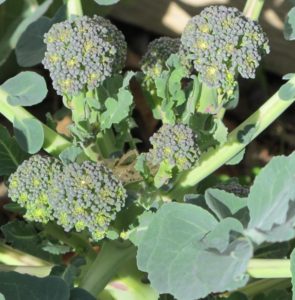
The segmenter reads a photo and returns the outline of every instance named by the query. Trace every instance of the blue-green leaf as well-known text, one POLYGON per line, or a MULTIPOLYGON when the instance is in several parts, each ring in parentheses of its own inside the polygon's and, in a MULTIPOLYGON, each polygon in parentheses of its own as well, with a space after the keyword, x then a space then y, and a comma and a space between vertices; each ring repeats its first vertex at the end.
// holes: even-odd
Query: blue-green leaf
POLYGON ((20 274, 16 272, 0 272, 0 289, 1 293, 5 296, 6 300, 69 300, 70 296, 70 291, 68 287, 65 282, 61 279, 57 277, 53 276, 49 276, 44 278, 40 278, 24 274, 20 274))
POLYGON ((139 269, 148 273, 148 277, 152 286, 160 293, 169 293, 178 299, 187 300, 200 299, 211 293, 233 290, 245 284, 248 278, 245 274, 248 262, 252 255, 252 245, 248 240, 240 238, 232 241, 232 231, 237 233, 242 230, 242 226, 236 219, 228 218, 219 223, 208 211, 197 206, 189 204, 169 203, 162 206, 154 216, 139 244, 137 259, 139 269))
POLYGON ((36 153, 42 148, 44 141, 44 134, 43 127, 41 123, 41 122, 36 119, 31 118, 29 119, 19 119, 15 118, 13 124, 15 136, 18 143, 23 150, 31 154, 35 154, 36 153))
POLYGON ((0 5, 4 3, 6 0, 0 0, 0 5))
POLYGON ((16 138, 11 137, 8 132, 6 128, 0 125, 0 176, 7 175, 9 175, 16 170, 16 169, 21 162, 29 156, 18 146, 18 145, 15 139, 16 138))
POLYGON ((107 5, 112 5, 117 3, 121 0, 94 0, 97 4, 106 6, 107 5))
POLYGON ((19 39, 16 45, 15 52, 18 64, 23 67, 30 67, 40 63, 44 57, 46 46, 44 42, 44 34, 47 33, 53 24, 65 20, 66 16, 66 7, 65 5, 60 8, 52 19, 45 17, 41 17, 37 20, 29 25, 23 33, 19 39))
POLYGON ((285 23, 284 35, 285 39, 290 40, 294 40, 295 38, 295 7, 293 7, 289 12, 286 18, 285 23))
POLYGON ((65 150, 61 152, 59 156, 62 161, 64 164, 68 164, 76 161, 77 157, 82 153, 82 149, 80 147, 74 146, 72 146, 65 149, 65 150))
POLYGON ((289 156, 279 156, 274 158, 263 168, 255 179, 254 183, 250 190, 248 198, 248 206, 250 213, 250 222, 248 228, 248 233, 250 237, 258 243, 265 241, 278 242, 289 240, 295 236, 295 230, 293 225, 295 220, 295 187, 294 183, 295 165, 295 152, 289 156))
POLYGON ((15 15, 14 10, 19 7, 21 8, 18 14, 10 21, 6 27, 5 33, 0 41, 0 66, 4 63, 10 54, 15 47, 19 39, 22 34, 26 29, 28 25, 35 21, 47 11, 53 0, 45 0, 42 4, 38 6, 35 1, 25 1, 21 3, 23 1, 15 0, 16 1, 8 0, 2 7, 8 9, 4 11, 7 15, 10 14, 15 15))
POLYGON ((46 83, 43 77, 38 74, 34 72, 26 71, 27 72, 22 72, 15 76, 7 80, 1 87, 8 95, 7 99, 8 103, 14 106, 32 106, 37 104, 43 101, 46 96, 48 91, 47 88, 46 83))
POLYGON ((71 290, 70 299, 68 300, 95 300, 95 297, 94 297, 85 290, 80 288, 75 288, 71 290))

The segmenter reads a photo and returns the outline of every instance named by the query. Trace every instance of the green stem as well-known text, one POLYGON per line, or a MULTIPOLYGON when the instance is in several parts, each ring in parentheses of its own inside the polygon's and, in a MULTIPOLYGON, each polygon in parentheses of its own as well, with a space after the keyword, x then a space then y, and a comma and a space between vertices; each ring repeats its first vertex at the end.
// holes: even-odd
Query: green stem
POLYGON ((67 18, 69 19, 73 16, 83 16, 83 11, 82 7, 81 0, 68 0, 67 3, 67 18))
POLYGON ((186 190, 194 186, 209 175, 211 174, 241 151, 276 119, 293 103, 295 99, 293 95, 287 97, 284 93, 286 89, 291 88, 295 86, 295 80, 294 78, 289 81, 263 105, 254 113, 234 130, 229 134, 227 142, 223 145, 214 149, 212 149, 203 154, 197 166, 187 171, 182 173, 176 182, 174 188, 170 191, 168 195, 177 199, 181 198, 186 190), (240 143, 240 135, 245 135, 244 141, 240 143), (251 129, 251 136, 249 136, 249 129, 251 129))
POLYGON ((290 260, 286 259, 251 259, 248 265, 247 270, 248 273, 251 277, 256 278, 288 278, 292 277, 292 275, 290 267, 290 260))
POLYGON ((90 261, 95 259, 96 254, 88 240, 89 239, 84 238, 82 234, 69 233, 65 232, 62 228, 53 223, 49 223, 43 226, 46 233, 54 238, 63 242, 67 245, 73 248, 80 254, 82 254, 86 256, 90 261))
POLYGON ((112 128, 108 129, 106 129, 104 133, 100 132, 97 136, 97 138, 96 140, 99 147, 104 158, 108 158, 114 153, 118 150, 115 146, 115 139, 114 134, 112 130, 112 128))
POLYGON ((0 263, 0 272, 4 272, 13 271, 22 274, 28 274, 39 277, 45 277, 49 275, 51 271, 52 267, 53 266, 13 266, 1 265, 0 263))
POLYGON ((249 18, 256 21, 258 20, 262 10, 265 0, 247 0, 244 10, 244 15, 249 18))
POLYGON ((281 278, 277 279, 266 279, 258 280, 249 284, 237 290, 247 295, 250 298, 258 294, 266 292, 269 290, 278 289, 283 289, 291 287, 291 283, 290 279, 281 278))
POLYGON ((95 297, 101 292, 111 279, 115 276, 119 269, 122 264, 127 260, 134 256, 136 252, 136 248, 128 242, 106 241, 103 245, 101 250, 92 264, 81 280, 79 287, 84 289, 91 293, 95 297))
MULTIPOLYGON (((54 156, 58 156, 62 151, 71 145, 71 143, 47 126, 42 124, 44 132, 44 138, 43 149, 54 156)), ((9 104, 7 100, 8 95, 0 86, 0 113, 5 117, 13 124, 15 118, 24 119, 36 119, 34 116, 21 106, 13 106, 9 104)))
POLYGON ((0 243, 0 262, 6 265, 17 266, 28 266, 35 267, 50 266, 52 265, 48 262, 24 252, 15 249, 1 242, 0 243))

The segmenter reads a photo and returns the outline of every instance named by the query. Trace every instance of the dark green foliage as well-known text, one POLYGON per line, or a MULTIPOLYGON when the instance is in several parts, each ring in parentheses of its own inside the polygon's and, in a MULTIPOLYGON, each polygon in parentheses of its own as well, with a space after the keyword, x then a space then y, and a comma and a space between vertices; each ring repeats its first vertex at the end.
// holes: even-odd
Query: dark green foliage
POLYGON ((79 232, 87 228, 93 239, 96 240, 102 239, 105 235, 110 222, 114 220, 117 212, 119 212, 125 204, 126 192, 121 182, 114 176, 112 172, 100 163, 86 161, 81 165, 76 163, 72 163, 64 167, 63 172, 56 173, 53 179, 53 188, 50 195, 50 204, 54 209, 53 214, 59 224, 67 231, 74 229, 79 232))
POLYGON ((52 209, 48 202, 49 198, 48 194, 51 187, 53 174, 56 172, 61 170, 61 165, 56 159, 49 157, 44 157, 40 155, 35 155, 21 164, 16 171, 9 178, 9 197, 21 206, 26 208, 26 212, 24 216, 27 220, 45 223, 53 219, 52 209))
POLYGON ((165 161, 171 168, 176 167, 179 171, 186 170, 193 166, 197 161, 200 155, 200 151, 197 142, 197 137, 194 133, 188 126, 181 124, 173 125, 165 124, 149 139, 152 145, 152 149, 148 152, 146 156, 148 161, 154 165, 159 165, 165 161))
POLYGON ((101 84, 104 80, 122 69, 125 63, 127 46, 124 37, 120 31, 106 19, 98 16, 91 18, 85 16, 72 20, 68 20, 60 23, 54 24, 46 35, 44 41, 47 45, 47 49, 43 63, 45 68, 49 69, 51 78, 52 78, 54 87, 59 95, 75 95, 84 90, 92 90, 101 84))
POLYGON ((228 8, 224 6, 211 6, 204 9, 201 13, 190 20, 184 30, 181 37, 181 55, 185 56, 185 60, 189 68, 200 73, 201 80, 208 85, 212 87, 219 87, 225 89, 231 88, 233 91, 235 84, 236 74, 238 73, 245 78, 254 78, 256 69, 259 65, 261 58, 264 54, 269 52, 268 41, 260 25, 253 21, 243 16, 243 14, 235 8, 228 8))

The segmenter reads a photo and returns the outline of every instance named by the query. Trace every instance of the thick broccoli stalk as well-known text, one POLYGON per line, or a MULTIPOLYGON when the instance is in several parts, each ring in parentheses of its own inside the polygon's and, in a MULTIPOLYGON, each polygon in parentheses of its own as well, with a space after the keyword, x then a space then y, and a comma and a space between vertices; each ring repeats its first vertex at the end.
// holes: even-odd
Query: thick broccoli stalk
POLYGON ((261 26, 256 22, 244 16, 238 9, 221 6, 211 6, 206 8, 198 15, 192 18, 186 26, 181 37, 181 47, 180 54, 189 66, 192 72, 198 72, 202 81, 211 87, 227 89, 230 86, 235 85, 236 76, 238 72, 244 78, 255 78, 255 71, 258 66, 263 55, 269 52, 268 40, 261 26))
POLYGON ((170 55, 178 53, 180 45, 180 40, 176 38, 165 37, 161 37, 151 42, 148 47, 147 51, 143 57, 140 63, 142 71, 144 75, 144 80, 148 82, 154 80, 161 75, 163 71, 168 69, 166 65, 166 62, 170 55))
POLYGON ((64 167, 63 171, 54 175, 53 182, 53 187, 50 198, 50 204, 54 209, 53 214, 58 224, 62 226, 67 232, 74 228, 78 232, 88 229, 93 240, 99 240, 104 237, 111 221, 115 219, 117 213, 124 207, 127 194, 122 184, 113 174, 113 172, 100 163, 86 161, 80 165, 76 163, 72 163, 64 167))
POLYGON ((59 95, 66 95, 71 96, 76 95, 82 91, 87 91, 95 89, 98 86, 107 78, 116 73, 121 71, 124 66, 126 58, 127 46, 123 34, 112 24, 108 20, 98 16, 90 17, 84 16, 73 20, 67 20, 60 23, 54 24, 44 38, 47 49, 43 61, 44 66, 49 70, 53 85, 59 95))
POLYGON ((51 206, 49 203, 49 192, 51 188, 53 175, 58 172, 61 172, 62 166, 58 160, 50 157, 44 157, 40 155, 35 155, 22 163, 13 174, 9 177, 8 183, 9 182, 8 194, 12 201, 17 202, 22 207, 26 208, 25 219, 38 222, 45 223, 53 219, 53 211, 51 206))
POLYGON ((152 146, 150 150, 146 155, 147 161, 154 165, 158 165, 164 162, 168 163, 170 167, 175 167, 180 171, 186 170, 190 168, 195 165, 198 160, 200 155, 200 151, 197 142, 197 137, 195 133, 187 126, 183 124, 169 125, 171 124, 164 124, 150 139, 152 146))

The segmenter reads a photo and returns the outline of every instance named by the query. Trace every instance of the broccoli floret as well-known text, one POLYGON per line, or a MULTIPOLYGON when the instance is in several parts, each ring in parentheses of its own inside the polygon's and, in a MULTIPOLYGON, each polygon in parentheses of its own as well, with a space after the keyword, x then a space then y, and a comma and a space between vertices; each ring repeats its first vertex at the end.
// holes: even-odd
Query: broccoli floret
POLYGON ((62 226, 67 232, 74 228, 79 232, 87 228, 94 240, 99 240, 103 238, 110 223, 125 204, 125 200, 127 196, 126 191, 121 183, 113 174, 113 172, 100 163, 86 161, 80 165, 76 163, 72 163, 64 167, 63 173, 58 173, 53 179, 53 188, 50 199, 50 202, 54 210, 53 214, 56 219, 58 224, 62 226))
POLYGON ((99 16, 90 17, 84 16, 73 20, 67 20, 60 23, 54 24, 44 38, 47 48, 43 62, 44 66, 50 71, 50 75, 53 81, 53 85, 58 94, 73 96, 84 90, 92 90, 98 86, 108 77, 117 72, 121 71, 124 66, 126 58, 127 46, 123 35, 110 21, 99 16))
POLYGON ((49 202, 49 191, 51 188, 53 174, 60 171, 62 167, 58 160, 50 157, 44 157, 40 155, 34 155, 20 165, 14 173, 10 176, 8 181, 9 183, 8 194, 12 201, 17 202, 22 207, 26 208, 26 212, 24 216, 27 220, 45 223, 53 219, 53 212, 49 202))
POLYGON ((206 8, 198 15, 192 18, 186 26, 181 37, 181 46, 180 55, 185 56, 185 60, 189 63, 192 71, 196 71, 200 74, 201 80, 211 87, 219 87, 224 88, 235 84, 237 72, 244 78, 254 78, 256 69, 259 65, 262 56, 269 52, 268 40, 261 26, 254 21, 245 17, 237 8, 230 8, 223 6, 211 6, 206 8))
POLYGON ((234 194, 239 197, 248 197, 249 192, 249 188, 241 185, 238 181, 234 180, 227 183, 222 183, 217 185, 216 188, 223 190, 230 193, 234 194))
POLYGON ((183 124, 169 125, 171 124, 164 124, 150 139, 152 146, 150 150, 146 155, 147 161, 154 165, 159 165, 162 161, 166 161, 171 167, 176 167, 180 171, 186 170, 192 167, 198 160, 200 155, 200 151, 197 142, 197 135, 193 132, 191 128, 183 124))
POLYGON ((180 45, 180 39, 167 37, 161 37, 151 42, 148 47, 147 51, 140 62, 141 68, 145 76, 146 81, 150 80, 154 80, 155 78, 159 77, 164 70, 167 70, 166 62, 170 55, 178 52, 180 45))

